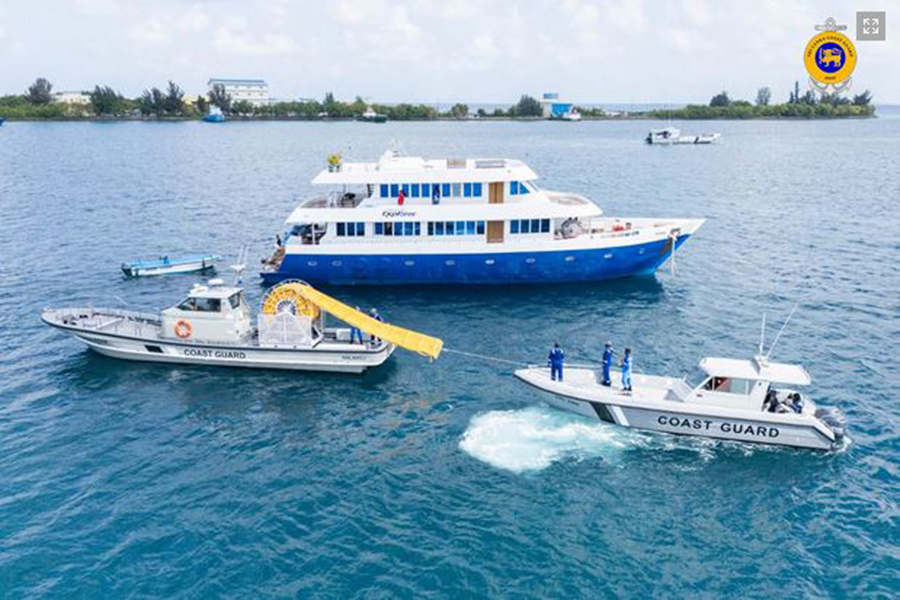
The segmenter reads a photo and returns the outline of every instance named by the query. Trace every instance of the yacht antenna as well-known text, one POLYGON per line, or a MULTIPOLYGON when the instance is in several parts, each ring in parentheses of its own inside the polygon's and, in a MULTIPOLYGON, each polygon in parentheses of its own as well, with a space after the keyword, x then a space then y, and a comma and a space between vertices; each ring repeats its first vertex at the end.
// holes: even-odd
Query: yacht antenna
POLYGON ((231 269, 235 272, 234 286, 238 286, 242 285, 242 276, 246 266, 246 262, 248 255, 248 246, 244 244, 239 250, 236 263, 231 265, 231 269))
POLYGON ((778 332, 778 333, 769 350, 765 357, 767 359, 770 357, 773 351, 783 332, 795 311, 799 303, 795 303, 785 321, 778 332))
POLYGON ((762 322, 761 329, 759 346, 758 355, 761 356, 763 355, 764 347, 765 334, 766 324, 766 314, 764 310, 762 317, 762 322))

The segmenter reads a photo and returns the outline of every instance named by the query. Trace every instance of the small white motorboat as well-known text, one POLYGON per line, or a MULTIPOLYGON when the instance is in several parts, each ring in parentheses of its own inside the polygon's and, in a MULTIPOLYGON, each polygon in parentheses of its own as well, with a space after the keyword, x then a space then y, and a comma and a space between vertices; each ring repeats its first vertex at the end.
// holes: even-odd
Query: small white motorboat
POLYGON ((699 365, 706 375, 698 385, 690 386, 685 379, 639 374, 633 376, 633 392, 621 391, 621 373, 612 372, 612 386, 603 385, 597 371, 585 368, 569 368, 565 370, 564 381, 552 381, 549 369, 534 367, 517 370, 514 374, 521 380, 545 392, 548 403, 559 408, 622 426, 670 433, 826 450, 836 448, 845 432, 836 413, 818 408, 814 402, 791 387, 775 386, 806 386, 811 378, 801 366, 769 362, 760 355, 751 361, 722 358, 704 358, 699 365))
POLYGON ((842 415, 835 409, 821 408, 795 387, 811 385, 811 377, 801 365, 769 362, 772 348, 764 356, 762 339, 758 354, 751 360, 706 357, 700 361, 700 377, 695 385, 688 384, 688 379, 640 374, 632 375, 632 391, 623 391, 621 372, 611 371, 611 386, 603 385, 602 375, 590 368, 569 368, 564 370, 564 381, 552 381, 549 369, 533 366, 515 371, 517 378, 545 392, 546 401, 556 407, 617 425, 655 431, 739 441, 825 450, 839 448, 845 435, 842 415))
POLYGON ((217 255, 198 255, 174 258, 167 256, 162 256, 150 259, 142 259, 121 264, 121 269, 127 277, 151 276, 168 274, 196 272, 215 268, 215 262, 222 258, 217 255))
POLYGON ((656 130, 651 130, 645 139, 648 144, 657 145, 673 145, 680 137, 680 130, 673 127, 667 127, 667 128, 656 130))
POLYGON ((711 144, 717 141, 721 138, 721 134, 712 132, 699 135, 683 135, 679 129, 673 127, 669 127, 664 129, 650 131, 645 139, 648 144, 657 145, 684 145, 711 144))
POLYGON ((221 280, 210 280, 208 285, 195 285, 181 303, 157 313, 145 313, 119 309, 86 307, 45 309, 41 318, 46 324, 69 333, 100 354, 130 360, 222 366, 358 373, 383 364, 399 345, 436 360, 442 349, 442 340, 387 324, 348 306, 299 281, 287 281, 271 288, 265 296, 255 326, 241 287, 226 286, 221 280), (328 325, 328 315, 349 324, 349 328, 328 325), (364 341, 362 334, 354 336, 353 328, 369 334, 364 341))

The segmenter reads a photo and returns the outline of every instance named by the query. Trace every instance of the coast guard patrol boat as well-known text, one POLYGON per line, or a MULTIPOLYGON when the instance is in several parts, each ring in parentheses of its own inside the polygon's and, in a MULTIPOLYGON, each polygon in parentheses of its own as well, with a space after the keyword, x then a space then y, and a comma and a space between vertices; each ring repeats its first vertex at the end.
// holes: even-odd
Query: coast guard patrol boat
POLYGON ((434 359, 441 353, 441 340, 381 322, 333 299, 303 282, 287 281, 271 288, 265 296, 255 325, 241 287, 229 286, 214 278, 208 285, 195 285, 181 303, 157 313, 146 313, 120 309, 87 307, 44 309, 42 319, 46 324, 69 333, 100 354, 127 360, 240 367, 359 373, 382 364, 401 346, 434 359), (328 314, 373 336, 367 341, 354 342, 351 329, 327 324, 328 314))
POLYGON ((549 369, 534 367, 517 370, 514 374, 521 380, 543 391, 546 402, 561 409, 622 426, 678 434, 825 450, 837 448, 845 435, 842 419, 836 411, 817 407, 813 401, 794 388, 811 384, 811 377, 801 365, 771 362, 761 352, 751 360, 720 358, 705 358, 700 361, 701 376, 698 385, 689 385, 686 379, 640 374, 633 375, 633 392, 623 392, 621 372, 611 372, 612 386, 605 386, 597 372, 587 368, 571 368, 564 371, 564 381, 551 381, 549 369))
POLYGON ((704 219, 640 218, 606 218, 599 207, 580 194, 542 190, 536 185, 537 175, 526 163, 511 159, 425 159, 388 151, 376 163, 331 163, 311 183, 338 188, 300 203, 287 220, 285 240, 263 263, 261 275, 267 284, 295 277, 312 283, 345 284, 487 284, 593 281, 654 272, 702 225, 704 219))

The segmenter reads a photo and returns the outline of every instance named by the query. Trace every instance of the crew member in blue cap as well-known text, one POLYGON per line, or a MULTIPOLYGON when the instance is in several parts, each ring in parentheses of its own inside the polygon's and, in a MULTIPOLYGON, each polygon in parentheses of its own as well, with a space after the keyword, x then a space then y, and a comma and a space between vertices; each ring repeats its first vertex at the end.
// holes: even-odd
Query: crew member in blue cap
MULTIPOLYGON (((370 315, 369 316, 379 322, 384 322, 384 320, 378 312, 376 308, 372 307, 370 311, 370 315)), ((373 345, 377 345, 382 341, 373 334, 371 336, 371 341, 373 345)))
POLYGON ((550 351, 548 357, 548 366, 550 366, 551 372, 551 379, 554 381, 563 381, 563 374, 564 352, 560 347, 558 343, 554 343, 554 347, 550 351))
MULTIPOLYGON (((350 343, 354 344, 358 338, 360 344, 364 343, 362 332, 359 328, 355 326, 351 326, 350 331, 350 343)), ((360 312, 360 308, 358 306, 354 308, 358 312, 360 312)))
POLYGON ((603 376, 602 385, 609 387, 611 384, 611 374, 610 374, 614 353, 611 342, 606 341, 603 356, 603 376))
POLYGON ((632 391, 632 379, 631 375, 632 369, 632 357, 630 348, 625 348, 624 355, 621 366, 622 376, 622 387, 623 391, 630 392, 632 391))

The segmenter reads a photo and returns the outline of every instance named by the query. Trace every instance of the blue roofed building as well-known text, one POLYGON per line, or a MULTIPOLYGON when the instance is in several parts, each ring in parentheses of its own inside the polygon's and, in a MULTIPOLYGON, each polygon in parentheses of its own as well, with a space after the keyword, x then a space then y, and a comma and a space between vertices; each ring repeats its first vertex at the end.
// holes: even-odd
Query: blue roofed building
POLYGON ((540 102, 543 108, 543 116, 546 118, 562 118, 572 112, 573 108, 573 103, 560 101, 558 93, 544 93, 540 102))

